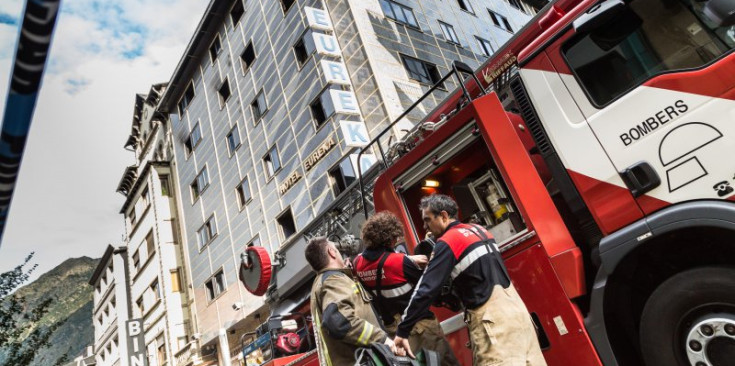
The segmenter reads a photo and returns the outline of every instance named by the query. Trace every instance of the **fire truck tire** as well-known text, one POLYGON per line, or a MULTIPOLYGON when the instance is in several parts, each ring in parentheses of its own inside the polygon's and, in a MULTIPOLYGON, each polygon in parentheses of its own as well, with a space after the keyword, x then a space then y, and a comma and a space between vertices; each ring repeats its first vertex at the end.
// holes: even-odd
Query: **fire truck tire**
POLYGON ((646 303, 641 317, 640 330, 640 343, 643 358, 646 366, 717 366, 732 365, 735 353, 735 269, 726 267, 702 267, 685 271, 670 278, 661 284, 652 294, 646 303))

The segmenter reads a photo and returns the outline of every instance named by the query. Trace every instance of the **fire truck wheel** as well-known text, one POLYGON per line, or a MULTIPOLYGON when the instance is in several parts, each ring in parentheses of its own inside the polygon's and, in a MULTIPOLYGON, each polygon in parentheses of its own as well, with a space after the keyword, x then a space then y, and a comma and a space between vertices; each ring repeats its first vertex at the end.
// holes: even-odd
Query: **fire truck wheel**
POLYGON ((641 319, 640 328, 641 350, 646 366, 720 366, 731 365, 735 357, 735 269, 724 267, 702 267, 682 272, 668 279, 655 290, 645 305, 641 319))

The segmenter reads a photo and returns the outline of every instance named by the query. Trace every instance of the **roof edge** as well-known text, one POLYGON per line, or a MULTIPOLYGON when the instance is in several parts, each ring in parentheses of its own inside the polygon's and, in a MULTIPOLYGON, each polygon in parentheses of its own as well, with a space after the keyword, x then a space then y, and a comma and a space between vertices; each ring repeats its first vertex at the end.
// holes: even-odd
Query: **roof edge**
POLYGON ((109 243, 103 255, 88 282, 92 286, 94 287, 99 277, 102 273, 107 267, 107 264, 114 251, 114 247, 109 243))
POLYGON ((235 0, 211 0, 207 8, 185 50, 168 84, 168 86, 161 97, 158 107, 159 111, 170 113, 177 102, 188 82, 189 76, 193 73, 194 69, 198 64, 199 59, 206 49, 210 39, 214 37, 213 30, 221 24, 217 20, 224 18, 226 12, 235 0))

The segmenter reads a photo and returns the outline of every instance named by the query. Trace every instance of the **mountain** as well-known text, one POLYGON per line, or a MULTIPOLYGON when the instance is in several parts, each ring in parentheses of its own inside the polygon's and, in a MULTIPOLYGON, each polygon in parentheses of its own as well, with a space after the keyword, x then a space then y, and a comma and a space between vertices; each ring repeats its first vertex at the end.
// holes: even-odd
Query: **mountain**
MULTIPOLYGON (((68 259, 31 283, 17 290, 16 294, 24 296, 30 310, 48 298, 54 299, 47 312, 39 322, 39 326, 48 326, 57 322, 63 322, 50 338, 50 345, 37 351, 36 356, 32 364, 36 366, 51 366, 65 353, 70 361, 86 347, 93 342, 94 331, 92 323, 92 306, 93 288, 87 283, 100 260, 86 257, 68 259)), ((0 365, 4 364, 5 353, 0 348, 0 365)))

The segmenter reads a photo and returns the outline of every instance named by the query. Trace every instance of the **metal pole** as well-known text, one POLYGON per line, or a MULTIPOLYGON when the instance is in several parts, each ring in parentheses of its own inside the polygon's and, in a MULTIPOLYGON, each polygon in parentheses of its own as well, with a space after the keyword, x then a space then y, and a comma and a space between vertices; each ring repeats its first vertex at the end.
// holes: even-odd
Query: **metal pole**
POLYGON ((23 17, 10 83, 9 91, 6 100, 6 108, 3 117, 0 138, 0 173, 2 180, 0 187, 0 244, 7 219, 10 205, 12 199, 29 130, 35 107, 60 5, 60 0, 27 0, 23 17))

